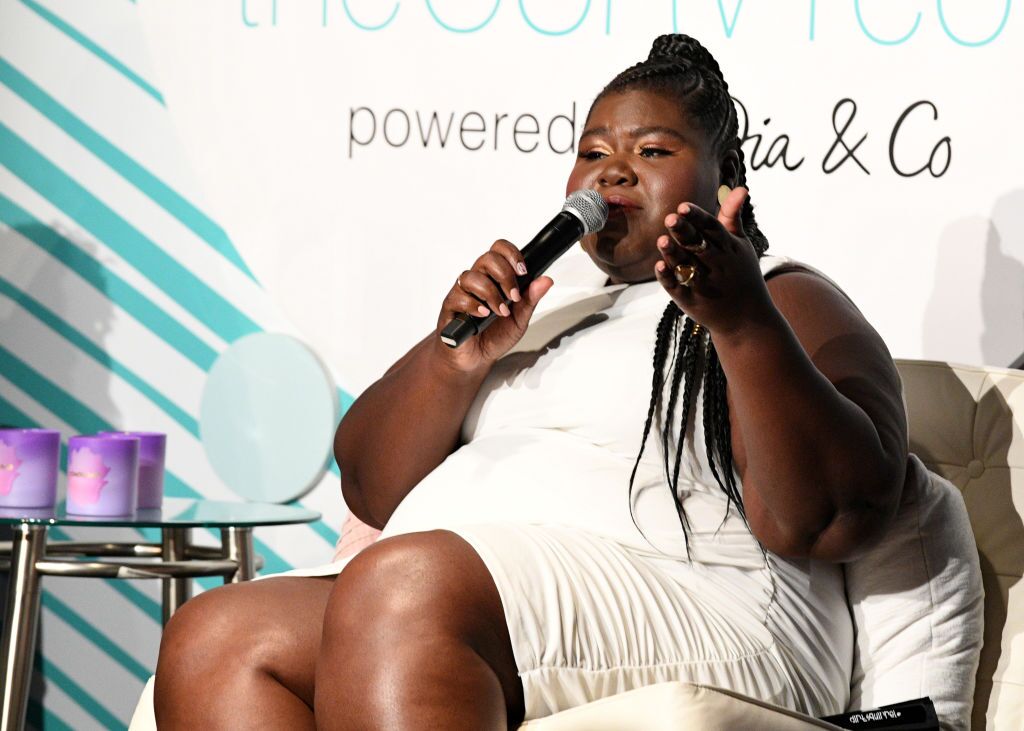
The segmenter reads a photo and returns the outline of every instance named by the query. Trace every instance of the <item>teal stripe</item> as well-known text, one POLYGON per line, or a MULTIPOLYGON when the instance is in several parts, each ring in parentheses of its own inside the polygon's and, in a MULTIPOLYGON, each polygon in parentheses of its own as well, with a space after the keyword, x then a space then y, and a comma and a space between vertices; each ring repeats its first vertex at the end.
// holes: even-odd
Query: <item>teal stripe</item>
MULTIPOLYGON (((335 548, 340 537, 340 534, 321 519, 312 524, 313 529, 326 541, 330 543, 335 548)), ((333 457, 329 457, 328 468, 329 472, 339 479, 339 492, 340 490, 340 470, 333 457)))
POLYGON ((30 698, 28 703, 27 724, 30 727, 34 727, 43 731, 75 731, 75 729, 67 723, 51 710, 47 708, 38 700, 34 698, 30 698))
POLYGON ((42 606, 59 617, 81 635, 92 643, 100 650, 143 683, 153 674, 153 669, 148 669, 132 657, 97 628, 51 592, 44 590, 42 594, 42 606))
POLYGON ((146 195, 195 234, 252 280, 257 281, 232 244, 225 231, 199 209, 71 112, 6 60, 0 57, 0 81, 146 195))
POLYGON ((0 424, 17 428, 41 428, 41 425, 27 415, 19 409, 12 403, 0 395, 0 424))
POLYGON ((203 370, 208 372, 217 358, 216 351, 175 320, 110 269, 0 193, 0 220, 57 260, 75 272, 98 291, 187 359, 203 370))
MULTIPOLYGON (((339 534, 334 531, 322 518, 312 523, 308 524, 317 534, 333 547, 335 546, 339 538, 339 534)), ((299 500, 294 500, 286 504, 297 507, 305 507, 299 500)))
POLYGON ((21 0, 23 4, 80 45, 106 63, 129 80, 162 105, 165 105, 163 97, 156 89, 104 49, 51 11, 32 0, 21 0))
POLYGON ((295 567, 281 557, 269 547, 266 543, 255 537, 255 531, 253 542, 255 551, 264 557, 264 564, 263 573, 279 573, 291 570, 295 567))
POLYGON ((0 123, 0 162, 31 187, 117 253, 168 295, 227 342, 231 342, 245 335, 260 331, 259 326, 175 259, 136 229, 6 126, 0 123))
POLYGON ((337 389, 340 408, 340 414, 343 416, 353 404, 356 398, 340 388, 337 389))
POLYGON ((44 655, 41 655, 41 669, 45 677, 54 681, 61 689, 78 703, 84 711, 94 718, 103 728, 110 729, 125 728, 125 723, 89 693, 53 662, 44 655))
POLYGON ((322 518, 310 524, 310 527, 322 538, 333 547, 335 547, 340 537, 338 533, 328 526, 322 518))
POLYGON ((79 432, 85 434, 114 429, 115 427, 90 408, 76 399, 72 395, 52 381, 40 374, 0 344, 0 373, 26 393, 30 395, 44 407, 79 432))
POLYGON ((0 293, 9 297, 42 322, 112 372, 130 384, 184 428, 199 439, 198 424, 195 419, 132 371, 95 344, 41 303, 0 276, 0 293))
POLYGON ((107 584, 131 603, 143 611, 157 625, 162 625, 162 606, 160 602, 154 599, 143 591, 130 583, 122 580, 111 579, 106 580, 107 584))
POLYGON ((204 499, 203 495, 172 473, 169 472, 165 474, 164 489, 165 496, 175 498, 204 499))

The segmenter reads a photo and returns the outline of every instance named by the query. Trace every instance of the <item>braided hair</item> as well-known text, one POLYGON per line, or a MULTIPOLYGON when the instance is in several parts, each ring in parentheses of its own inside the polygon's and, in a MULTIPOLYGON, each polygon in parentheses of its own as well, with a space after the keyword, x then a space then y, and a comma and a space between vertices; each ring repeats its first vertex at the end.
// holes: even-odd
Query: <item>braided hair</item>
MULTIPOLYGON (((706 329, 683 313, 674 302, 669 302, 658 324, 653 361, 652 391, 639 452, 630 477, 629 487, 631 507, 635 476, 656 416, 664 413, 661 430, 665 473, 684 535, 688 539, 688 525, 677 487, 687 427, 691 418, 697 418, 694 407, 701 382, 703 386, 703 420, 707 458, 714 478, 727 497, 727 506, 735 508, 745 521, 746 516, 734 474, 729 411, 726 396, 727 381, 710 335, 706 329), (675 412, 681 401, 679 438, 672 461, 669 453, 675 412)), ((698 41, 684 34, 661 35, 654 41, 648 59, 621 72, 600 93, 594 103, 611 94, 637 90, 650 91, 674 97, 712 145, 716 156, 735 149, 739 157, 738 184, 746 187, 746 175, 736 110, 718 63, 698 41)), ((753 208, 748 195, 741 212, 741 220, 746 234, 760 258, 767 250, 768 242, 755 221, 753 208)))

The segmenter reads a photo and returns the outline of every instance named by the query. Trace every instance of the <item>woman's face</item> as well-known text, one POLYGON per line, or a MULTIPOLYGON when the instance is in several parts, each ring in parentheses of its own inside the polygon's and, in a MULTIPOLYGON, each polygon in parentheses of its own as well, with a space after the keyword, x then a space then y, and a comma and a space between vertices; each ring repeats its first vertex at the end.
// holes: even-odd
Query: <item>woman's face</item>
POLYGON ((567 184, 567 192, 587 188, 597 190, 609 204, 610 212, 608 223, 602 231, 584 238, 580 243, 596 264, 614 283, 647 281, 654 279, 654 265, 661 258, 656 246, 657 237, 665 232, 664 218, 683 202, 692 202, 711 212, 717 211, 717 189, 723 181, 720 162, 700 129, 689 121, 680 104, 670 97, 649 91, 635 90, 610 94, 599 100, 592 109, 580 141, 579 154, 567 184))

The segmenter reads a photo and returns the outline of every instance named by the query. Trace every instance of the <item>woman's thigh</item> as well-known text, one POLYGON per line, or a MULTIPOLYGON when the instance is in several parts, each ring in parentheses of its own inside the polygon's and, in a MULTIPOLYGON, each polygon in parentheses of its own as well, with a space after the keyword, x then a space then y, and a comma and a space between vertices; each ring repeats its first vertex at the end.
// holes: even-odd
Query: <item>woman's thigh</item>
POLYGON ((216 588, 191 599, 173 616, 163 635, 157 671, 157 702, 169 694, 186 693, 198 687, 212 689, 229 682, 240 668, 269 675, 312 707, 316 659, 319 649, 325 610, 336 576, 322 577, 275 577, 216 588))

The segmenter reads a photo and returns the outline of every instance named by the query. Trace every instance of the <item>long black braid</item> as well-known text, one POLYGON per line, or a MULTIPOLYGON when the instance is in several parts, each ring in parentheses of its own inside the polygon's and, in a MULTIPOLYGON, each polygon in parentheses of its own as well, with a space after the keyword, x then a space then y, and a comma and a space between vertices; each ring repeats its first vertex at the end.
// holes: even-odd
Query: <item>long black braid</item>
MULTIPOLYGON (((707 458, 714 478, 740 516, 746 518, 734 473, 729 412, 726 396, 727 380, 710 335, 702 326, 683 314, 674 302, 669 302, 658 325, 653 362, 652 392, 640 448, 629 482, 631 506, 634 481, 655 417, 660 415, 668 383, 668 398, 661 425, 665 475, 669 484, 681 526, 688 543, 688 525, 677 487, 685 439, 699 385, 703 381, 703 420, 707 458), (675 446, 674 464, 669 453, 675 413, 680 394, 682 399, 678 442, 675 446)), ((699 42, 686 34, 662 35, 654 41, 648 59, 629 68, 613 79, 598 96, 595 102, 610 94, 636 90, 649 90, 669 95, 676 99, 704 133, 719 157, 731 148, 739 155, 738 185, 747 186, 746 174, 735 106, 717 62, 699 42)), ((760 258, 768 248, 768 241, 757 226, 749 195, 740 213, 745 232, 760 258)))

